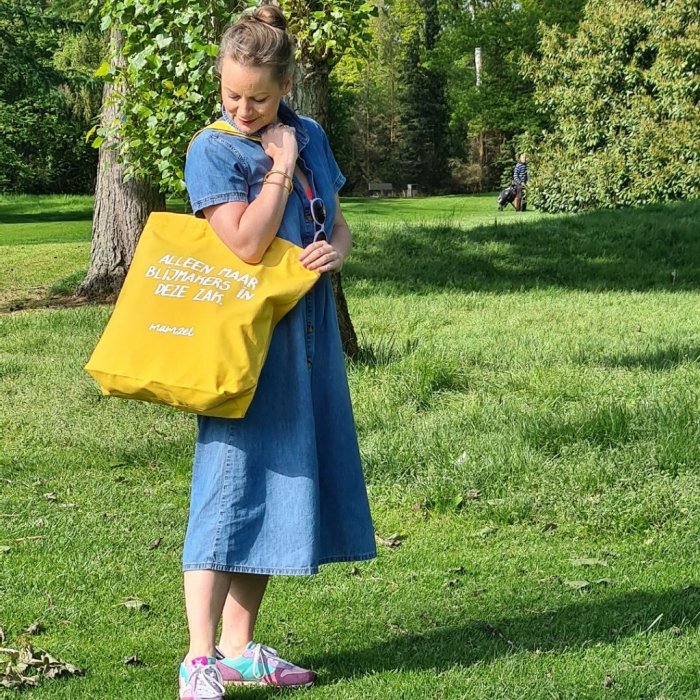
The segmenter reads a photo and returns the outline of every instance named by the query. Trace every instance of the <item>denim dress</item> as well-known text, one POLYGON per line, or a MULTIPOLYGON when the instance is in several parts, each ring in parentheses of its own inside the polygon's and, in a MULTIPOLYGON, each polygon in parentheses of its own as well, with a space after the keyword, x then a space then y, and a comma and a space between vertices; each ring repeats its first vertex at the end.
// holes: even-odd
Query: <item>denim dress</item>
MULTIPOLYGON (((303 575, 316 573, 320 564, 369 559, 376 555, 374 536, 359 453, 330 277, 324 273, 317 284, 276 327, 256 392, 244 419, 228 419, 199 416, 192 480, 190 511, 183 555, 183 569, 269 574, 303 575)), ((185 179, 193 211, 200 216, 204 207, 232 201, 252 202, 259 193, 272 162, 258 142, 219 131, 205 130, 193 139, 186 162, 185 179)), ((326 226, 329 237, 336 214, 335 195, 345 182, 321 126, 311 119, 298 116, 282 102, 278 113, 282 122, 295 128, 300 155, 298 163, 307 176, 315 196, 323 198, 327 211, 326 226)), ((313 241, 314 227, 307 195, 296 177, 277 236, 303 247, 313 241)), ((224 110, 223 118, 234 124, 224 110)))

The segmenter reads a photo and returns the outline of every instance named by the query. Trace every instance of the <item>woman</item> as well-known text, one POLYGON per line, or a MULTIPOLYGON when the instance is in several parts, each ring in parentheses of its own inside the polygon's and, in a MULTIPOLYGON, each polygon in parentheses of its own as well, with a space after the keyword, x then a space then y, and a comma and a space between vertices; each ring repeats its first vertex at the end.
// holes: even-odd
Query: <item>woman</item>
MULTIPOLYGON (((311 685, 316 675, 279 658, 276 651, 255 642, 252 631, 270 574, 304 575, 316 573, 320 564, 373 558, 377 554, 360 461, 330 279, 322 274, 318 283, 277 326, 254 399, 244 420, 198 417, 199 431, 194 460, 190 514, 183 555, 184 580, 190 647, 179 672, 181 699, 222 698, 225 683, 256 683, 289 687, 311 685), (218 619, 223 620, 219 644, 214 646, 218 619)), ((276 235, 303 247, 300 261, 308 268, 325 273, 340 269, 351 248, 351 233, 340 210, 337 192, 345 184, 321 127, 313 120, 297 116, 281 99, 292 88, 293 48, 282 13, 274 6, 264 6, 242 16, 223 36, 217 61, 224 117, 239 135, 209 129, 198 134, 191 144, 184 173, 194 214, 206 217, 216 233, 236 255, 248 262, 258 262, 276 235)))

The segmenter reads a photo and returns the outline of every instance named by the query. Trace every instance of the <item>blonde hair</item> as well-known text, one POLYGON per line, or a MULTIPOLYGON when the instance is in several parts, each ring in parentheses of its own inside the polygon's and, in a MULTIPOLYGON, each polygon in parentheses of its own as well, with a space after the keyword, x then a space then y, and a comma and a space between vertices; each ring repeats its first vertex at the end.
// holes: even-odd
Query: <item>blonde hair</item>
POLYGON ((243 66, 265 66, 271 69, 275 78, 281 84, 292 75, 294 67, 294 45, 291 37, 287 31, 287 21, 281 10, 273 5, 263 5, 250 12, 243 13, 236 22, 226 30, 221 40, 216 61, 216 70, 220 75, 223 59, 230 58, 243 66))

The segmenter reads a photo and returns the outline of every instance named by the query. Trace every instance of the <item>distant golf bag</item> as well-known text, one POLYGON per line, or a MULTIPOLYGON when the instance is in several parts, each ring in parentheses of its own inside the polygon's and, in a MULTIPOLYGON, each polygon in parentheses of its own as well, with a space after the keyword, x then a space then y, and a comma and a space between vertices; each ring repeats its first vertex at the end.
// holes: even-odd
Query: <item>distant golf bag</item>
POLYGON ((498 197, 498 203, 499 211, 503 211, 503 209, 509 204, 513 205, 517 192, 517 185, 513 182, 501 191, 498 197))
MULTIPOLYGON (((518 192, 518 186, 516 182, 511 182, 508 186, 499 193, 498 202, 499 211, 502 211, 510 204, 517 210, 516 202, 515 202, 518 192)), ((521 193, 520 210, 525 212, 526 206, 526 197, 525 186, 521 185, 521 193)))

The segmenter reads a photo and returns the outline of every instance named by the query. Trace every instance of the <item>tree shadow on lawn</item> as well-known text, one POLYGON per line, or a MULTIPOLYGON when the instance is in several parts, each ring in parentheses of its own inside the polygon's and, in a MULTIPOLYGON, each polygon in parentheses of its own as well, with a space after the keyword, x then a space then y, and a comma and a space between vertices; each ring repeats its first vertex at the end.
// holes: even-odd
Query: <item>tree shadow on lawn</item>
POLYGON ((359 649, 340 650, 335 654, 306 659, 312 666, 327 668, 326 680, 330 683, 360 675, 399 670, 415 671, 425 670, 444 671, 457 666, 466 666, 481 662, 490 662, 509 654, 521 652, 544 654, 559 654, 571 648, 575 651, 594 644, 613 644, 622 639, 646 633, 678 636, 700 624, 700 587, 691 585, 662 592, 634 592, 602 599, 593 593, 583 594, 580 601, 566 605, 556 610, 529 613, 511 618, 492 620, 469 619, 465 609, 465 623, 458 626, 437 627, 420 634, 407 633, 374 643, 359 649))
POLYGON ((426 292, 455 288, 466 291, 507 292, 535 288, 561 287, 581 290, 676 291, 700 288, 700 270, 696 263, 700 256, 700 237, 696 226, 700 216, 700 199, 626 210, 605 210, 566 216, 550 216, 527 222, 527 211, 513 223, 465 229, 438 221, 431 225, 390 225, 382 235, 375 235, 372 226, 358 230, 358 239, 348 273, 349 280, 368 280, 405 292, 426 292))
POLYGON ((644 369, 659 372, 672 370, 684 365, 700 364, 700 346, 685 343, 677 343, 646 353, 635 353, 606 357, 601 362, 604 366, 613 367, 620 367, 630 369, 644 369))
POLYGON ((71 222, 87 220, 91 220, 93 215, 93 211, 92 207, 83 207, 64 211, 47 211, 16 213, 0 211, 0 224, 23 224, 53 222, 71 222))

